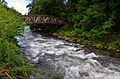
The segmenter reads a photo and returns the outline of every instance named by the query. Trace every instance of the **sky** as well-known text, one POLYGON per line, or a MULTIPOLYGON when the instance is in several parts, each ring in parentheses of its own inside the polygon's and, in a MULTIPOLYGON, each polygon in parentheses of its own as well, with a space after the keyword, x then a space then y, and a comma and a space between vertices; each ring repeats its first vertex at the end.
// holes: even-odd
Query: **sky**
POLYGON ((28 9, 25 7, 30 3, 26 0, 4 0, 8 3, 8 7, 12 7, 18 11, 18 12, 23 14, 23 15, 28 13, 28 9))

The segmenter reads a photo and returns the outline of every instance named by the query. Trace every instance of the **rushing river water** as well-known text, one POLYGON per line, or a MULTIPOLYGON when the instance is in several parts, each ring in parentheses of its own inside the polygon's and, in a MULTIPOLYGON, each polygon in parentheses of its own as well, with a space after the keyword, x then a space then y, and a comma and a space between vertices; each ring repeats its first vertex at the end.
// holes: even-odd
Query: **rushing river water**
MULTIPOLYGON (((42 79, 120 79, 120 62, 119 62, 112 58, 103 56, 101 55, 97 55, 93 52, 87 51, 86 52, 83 48, 86 46, 77 44, 65 42, 66 41, 56 39, 49 37, 47 37, 37 33, 31 33, 29 27, 26 27, 25 31, 26 31, 24 35, 16 37, 17 40, 19 45, 20 45, 21 49, 24 53, 24 56, 34 64, 35 64, 38 71, 39 71, 40 75, 42 79)), ((34 76, 31 76, 31 79, 35 79, 34 76)))

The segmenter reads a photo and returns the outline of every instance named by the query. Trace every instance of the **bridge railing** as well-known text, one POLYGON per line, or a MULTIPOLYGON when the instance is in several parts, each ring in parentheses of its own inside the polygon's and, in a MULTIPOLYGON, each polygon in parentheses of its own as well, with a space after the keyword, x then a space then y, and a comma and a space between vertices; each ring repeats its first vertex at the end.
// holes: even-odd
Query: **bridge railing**
POLYGON ((27 18, 25 20, 26 23, 29 24, 54 24, 58 25, 65 24, 65 21, 64 21, 57 17, 46 15, 29 15, 31 16, 27 16, 27 18))

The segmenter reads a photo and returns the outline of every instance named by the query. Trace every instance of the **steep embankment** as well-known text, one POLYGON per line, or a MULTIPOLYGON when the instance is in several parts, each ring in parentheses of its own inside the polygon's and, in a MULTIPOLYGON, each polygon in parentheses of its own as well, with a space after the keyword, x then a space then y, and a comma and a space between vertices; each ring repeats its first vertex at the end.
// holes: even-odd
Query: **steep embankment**
POLYGON ((26 25, 22 21, 23 18, 21 14, 17 12, 13 9, 8 8, 7 6, 2 4, 1 2, 0 4, 0 79, 9 79, 11 77, 14 79, 18 78, 19 77, 24 77, 21 79, 27 78, 28 76, 29 71, 32 67, 32 65, 28 64, 26 64, 24 58, 23 59, 22 54, 16 43, 16 41, 14 37, 18 35, 20 35, 20 32, 21 34, 23 30, 22 26, 26 25))

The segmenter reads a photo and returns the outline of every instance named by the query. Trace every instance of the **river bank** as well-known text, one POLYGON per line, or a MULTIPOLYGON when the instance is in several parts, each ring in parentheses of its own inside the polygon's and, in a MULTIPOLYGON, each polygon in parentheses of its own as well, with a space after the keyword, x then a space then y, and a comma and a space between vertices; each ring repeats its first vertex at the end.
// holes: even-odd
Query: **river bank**
MULTIPOLYGON (((84 45, 85 45, 85 49, 86 47, 88 51, 92 51, 98 54, 99 54, 112 57, 117 58, 119 59, 120 55, 120 50, 116 48, 118 46, 114 47, 112 46, 115 46, 115 44, 111 45, 111 47, 107 47, 108 43, 113 44, 112 43, 104 41, 104 40, 99 42, 98 43, 96 39, 94 40, 89 40, 81 39, 80 37, 78 38, 79 37, 74 37, 69 35, 70 33, 71 32, 67 33, 67 31, 59 29, 57 32, 48 32, 43 30, 39 28, 36 29, 34 29, 33 32, 36 32, 43 35, 44 36, 52 37, 56 39, 64 40, 68 42, 73 43, 84 45), (103 43, 107 43, 106 45, 103 43)), ((119 37, 116 38, 119 39, 119 37)))
POLYGON ((32 71, 34 67, 33 65, 27 62, 26 61, 24 57, 23 58, 23 54, 17 44, 15 37, 20 35, 22 34, 24 30, 24 26, 26 26, 26 25, 22 20, 24 17, 14 9, 12 8, 8 8, 7 5, 5 5, 1 3, 0 4, 0 79, 29 79, 29 75, 30 71, 32 71))
MULTIPOLYGON (((102 45, 102 43, 99 42, 93 42, 94 40, 93 41, 89 41, 84 39, 84 40, 79 40, 80 38, 77 38, 77 37, 71 37, 63 33, 62 35, 60 32, 53 33, 52 35, 54 38, 61 39, 61 40, 65 40, 65 41, 71 42, 71 43, 78 43, 86 46, 86 48, 89 48, 87 50, 89 49, 91 51, 98 53, 98 54, 106 55, 111 57, 118 58, 120 57, 120 50, 119 49, 113 49, 111 48, 111 49, 102 45), (93 42, 93 43, 92 42, 93 42)), ((105 42, 103 41, 103 42, 105 42)), ((112 47, 112 46, 111 47, 112 47)))

